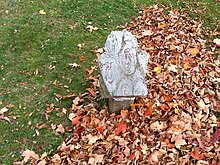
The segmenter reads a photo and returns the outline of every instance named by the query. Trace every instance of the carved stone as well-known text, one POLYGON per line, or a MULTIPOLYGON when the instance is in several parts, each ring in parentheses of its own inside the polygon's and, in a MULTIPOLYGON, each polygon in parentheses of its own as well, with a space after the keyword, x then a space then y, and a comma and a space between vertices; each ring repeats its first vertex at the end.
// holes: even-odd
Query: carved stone
POLYGON ((146 52, 139 49, 138 44, 136 37, 131 34, 130 32, 126 31, 113 31, 107 38, 106 43, 104 48, 105 52, 99 57, 98 61, 101 74, 101 85, 102 93, 105 98, 109 98, 109 108, 111 113, 118 111, 123 108, 129 108, 131 103, 133 103, 136 96, 146 96, 148 91, 146 85, 145 80, 146 70, 148 62, 149 56, 146 52))

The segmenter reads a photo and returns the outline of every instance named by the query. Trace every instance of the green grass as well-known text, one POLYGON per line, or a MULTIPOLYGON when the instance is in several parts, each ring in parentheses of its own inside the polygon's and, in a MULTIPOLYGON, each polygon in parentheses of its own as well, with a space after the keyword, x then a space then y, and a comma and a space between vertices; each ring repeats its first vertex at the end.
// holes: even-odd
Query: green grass
MULTIPOLYGON (((51 129, 39 129, 40 135, 36 135, 36 125, 44 123, 51 128, 50 124, 59 124, 68 125, 69 123, 66 116, 60 117, 56 115, 62 110, 54 111, 49 117, 47 121, 44 115, 49 104, 54 103, 57 108, 70 107, 71 103, 71 99, 67 99, 60 101, 55 100, 54 93, 65 95, 71 92, 76 94, 83 93, 88 85, 86 81, 86 70, 95 64, 96 55, 90 50, 94 50, 96 46, 102 47, 108 34, 113 30, 119 29, 116 27, 130 21, 129 18, 138 14, 138 9, 143 5, 156 4, 154 0, 119 0, 121 1, 114 0, 110 1, 106 0, 82 0, 78 1, 74 0, 32 1, 7 0, 9 1, 0 0, 0 95, 0 109, 11 103, 15 106, 11 108, 4 114, 13 122, 11 123, 0 119, 0 163, 10 164, 19 157, 24 150, 29 149, 33 150, 40 154, 44 152, 50 153, 55 151, 58 146, 66 135, 55 136, 51 129), (89 21, 99 29, 93 33, 89 33, 86 27, 89 21), (80 64, 81 68, 72 68, 67 65, 73 62, 80 64), (77 44, 81 44, 84 43, 86 47, 82 50, 78 50, 77 44), (44 10, 47 15, 40 15, 38 10, 44 10), (69 25, 76 25, 75 29, 69 29, 69 25), (81 56, 85 56, 85 61, 80 61, 81 56), (35 69, 39 69, 39 73, 34 75, 35 69), (14 115, 17 119, 12 119, 14 115), (54 67, 54 69, 49 68, 54 67)), ((192 17, 204 20, 206 26, 213 30, 219 23, 219 10, 220 6, 218 1, 207 1, 203 0, 202 2, 208 2, 206 11, 198 14, 191 12, 191 10, 205 7, 196 3, 187 4, 183 2, 165 0, 161 0, 156 2, 167 5, 172 4, 174 8, 179 8, 182 12, 184 7, 192 17)))

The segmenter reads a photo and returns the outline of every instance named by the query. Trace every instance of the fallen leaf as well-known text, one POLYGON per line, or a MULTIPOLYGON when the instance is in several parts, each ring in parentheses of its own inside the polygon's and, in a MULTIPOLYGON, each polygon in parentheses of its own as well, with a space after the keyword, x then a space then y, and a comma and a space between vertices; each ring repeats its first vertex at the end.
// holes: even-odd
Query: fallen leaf
POLYGON ((72 119, 72 125, 77 125, 81 123, 79 120, 82 118, 79 116, 78 116, 72 119))
POLYGON ((198 54, 199 53, 199 49, 197 48, 191 48, 187 49, 187 52, 194 56, 198 54))
POLYGON ((189 154, 193 157, 193 158, 197 160, 201 160, 205 159, 205 156, 202 154, 200 154, 200 149, 197 147, 193 150, 194 151, 189 154))
POLYGON ((91 26, 93 25, 89 25, 85 28, 87 28, 91 34, 94 30, 95 31, 99 29, 96 27, 91 26))
POLYGON ((80 66, 80 65, 74 62, 73 63, 69 63, 69 67, 70 66, 74 68, 79 68, 80 66))
POLYGON ((161 157, 161 153, 159 151, 155 150, 154 150, 152 154, 150 154, 149 159, 150 160, 148 160, 150 164, 155 163, 159 161, 158 158, 160 155, 161 157))
POLYGON ((171 44, 170 46, 170 50, 175 50, 176 48, 174 44, 171 44))
POLYGON ((158 74, 161 72, 161 66, 159 65, 152 70, 158 74))
POLYGON ((89 142, 88 143, 89 145, 93 144, 99 139, 101 139, 97 136, 91 136, 93 137, 89 137, 89 142))
POLYGON ((9 122, 10 123, 11 123, 10 119, 7 117, 3 115, 1 115, 0 118, 0 120, 5 120, 9 122))
POLYGON ((98 155, 99 154, 94 154, 94 157, 90 157, 88 163, 88 164, 95 165, 103 162, 104 156, 104 154, 98 155))
POLYGON ((46 15, 46 12, 44 10, 40 10, 39 13, 41 15, 46 15))
POLYGON ((212 41, 217 45, 220 46, 220 39, 217 38, 212 41))
POLYGON ((56 154, 52 157, 51 161, 53 165, 60 165, 62 160, 61 161, 61 157, 57 154, 56 154))
POLYGON ((3 114, 9 110, 8 108, 4 107, 0 110, 0 114, 3 114))
POLYGON ((153 34, 154 33, 150 30, 146 30, 142 32, 142 35, 147 36, 149 36, 153 34))
POLYGON ((174 136, 171 140, 175 142, 175 146, 180 149, 180 146, 187 144, 185 140, 183 138, 182 140, 182 135, 180 134, 178 135, 174 135, 174 136))
POLYGON ((117 124, 116 129, 115 135, 117 136, 121 133, 125 133, 126 131, 127 124, 124 122, 119 123, 117 124))
POLYGON ((153 111, 153 107, 152 109, 153 104, 151 103, 149 103, 145 111, 144 112, 144 116, 147 117, 151 117, 153 111))
POLYGON ((102 134, 104 133, 104 126, 100 125, 95 128, 102 134))
POLYGON ((206 106, 203 100, 204 99, 202 99, 198 102, 197 103, 198 107, 202 110, 205 110, 207 108, 207 104, 206 106))
POLYGON ((54 94, 58 99, 62 99, 63 97, 61 94, 55 93, 54 94))
POLYGON ((46 160, 41 160, 41 161, 36 164, 38 165, 46 165, 47 164, 46 160))
POLYGON ((172 71, 176 73, 178 72, 177 67, 177 65, 172 65, 168 66, 168 71, 172 71))
POLYGON ((60 124, 57 126, 56 133, 61 133, 62 135, 65 131, 65 130, 62 124, 60 124))
POLYGON ((126 118, 127 114, 128 116, 128 111, 129 110, 123 109, 122 108, 121 113, 122 118, 126 118))
POLYGON ((81 60, 79 61, 83 61, 81 62, 85 61, 85 57, 83 56, 82 55, 79 59, 81 60))
POLYGON ((47 127, 45 123, 41 124, 37 124, 36 127, 38 129, 42 129, 47 127))
POLYGON ((163 129, 164 127, 163 123, 160 124, 157 120, 156 122, 155 122, 150 125, 150 129, 159 131, 163 129))
POLYGON ((95 68, 96 67, 91 67, 91 69, 89 69, 85 72, 87 72, 89 76, 94 72, 95 68))
POLYGON ((77 46, 79 50, 82 50, 85 46, 85 44, 83 42, 82 44, 78 44, 77 46))
POLYGON ((92 88, 88 88, 85 90, 89 91, 90 94, 94 97, 96 97, 96 91, 92 88))
POLYGON ((215 143, 219 140, 220 140, 220 128, 216 128, 215 134, 214 132, 211 138, 211 140, 209 144, 209 145, 213 145, 215 143))
POLYGON ((163 95, 163 99, 167 102, 169 102, 173 100, 174 96, 172 95, 163 95))
POLYGON ((34 75, 37 76, 39 73, 39 69, 38 68, 34 71, 34 75))
POLYGON ((28 163, 26 162, 31 159, 38 160, 39 158, 39 157, 35 152, 30 150, 27 150, 23 152, 22 155, 24 158, 22 162, 24 163, 28 163))
POLYGON ((163 29, 168 25, 165 23, 159 23, 158 26, 159 29, 163 29))

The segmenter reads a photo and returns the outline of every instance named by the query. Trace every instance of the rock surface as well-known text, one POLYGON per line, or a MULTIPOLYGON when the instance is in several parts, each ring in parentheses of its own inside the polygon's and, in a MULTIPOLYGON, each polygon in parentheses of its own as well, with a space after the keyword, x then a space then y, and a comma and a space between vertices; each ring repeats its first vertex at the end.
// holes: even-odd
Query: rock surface
POLYGON ((111 32, 107 39, 104 49, 105 51, 99 58, 99 65, 101 73, 101 86, 103 90, 102 92, 105 98, 111 98, 109 103, 110 111, 111 112, 117 111, 124 107, 124 108, 128 108, 135 98, 137 96, 146 96, 148 91, 146 86, 145 79, 147 65, 149 56, 146 52, 139 49, 138 44, 136 37, 129 32, 124 30, 125 31, 115 31, 111 32))

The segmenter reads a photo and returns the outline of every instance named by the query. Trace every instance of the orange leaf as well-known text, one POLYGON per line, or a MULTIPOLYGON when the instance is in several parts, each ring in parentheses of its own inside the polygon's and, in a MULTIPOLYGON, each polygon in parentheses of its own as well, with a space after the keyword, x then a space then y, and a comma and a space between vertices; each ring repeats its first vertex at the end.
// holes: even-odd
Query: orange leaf
POLYGON ((159 30, 160 29, 164 29, 167 25, 166 23, 161 23, 159 24, 158 25, 159 30))
POLYGON ((78 116, 72 119, 72 125, 77 125, 81 123, 79 120, 82 118, 79 116, 78 116))
POLYGON ((201 150, 197 147, 196 147, 193 152, 190 153, 190 154, 194 159, 199 160, 205 159, 205 156, 204 155, 199 153, 200 151, 201 150))
POLYGON ((199 53, 199 49, 197 48, 190 48, 186 51, 189 53, 194 56, 198 54, 199 53))
POLYGON ((190 64, 188 62, 184 64, 184 70, 187 70, 191 68, 190 64))
POLYGON ((85 61, 85 57, 83 56, 81 56, 80 58, 80 62, 81 60, 82 62, 85 61))
POLYGON ((128 113, 128 110, 122 109, 121 111, 121 115, 124 119, 127 115, 128 113))
POLYGON ((170 45, 170 50, 175 50, 176 49, 174 44, 170 45))
POLYGON ((163 99, 168 102, 172 101, 173 97, 172 95, 163 95, 163 99))
POLYGON ((169 107, 165 104, 161 104, 159 107, 164 110, 165 109, 169 109, 169 107))
POLYGON ((149 104, 149 105, 144 113, 145 118, 146 117, 150 117, 152 114, 153 110, 152 105, 154 104, 150 103, 149 104))
POLYGON ((118 136, 121 132, 124 133, 126 132, 126 123, 124 122, 120 122, 122 123, 118 123, 116 127, 117 127, 116 130, 116 131, 115 135, 118 136))

